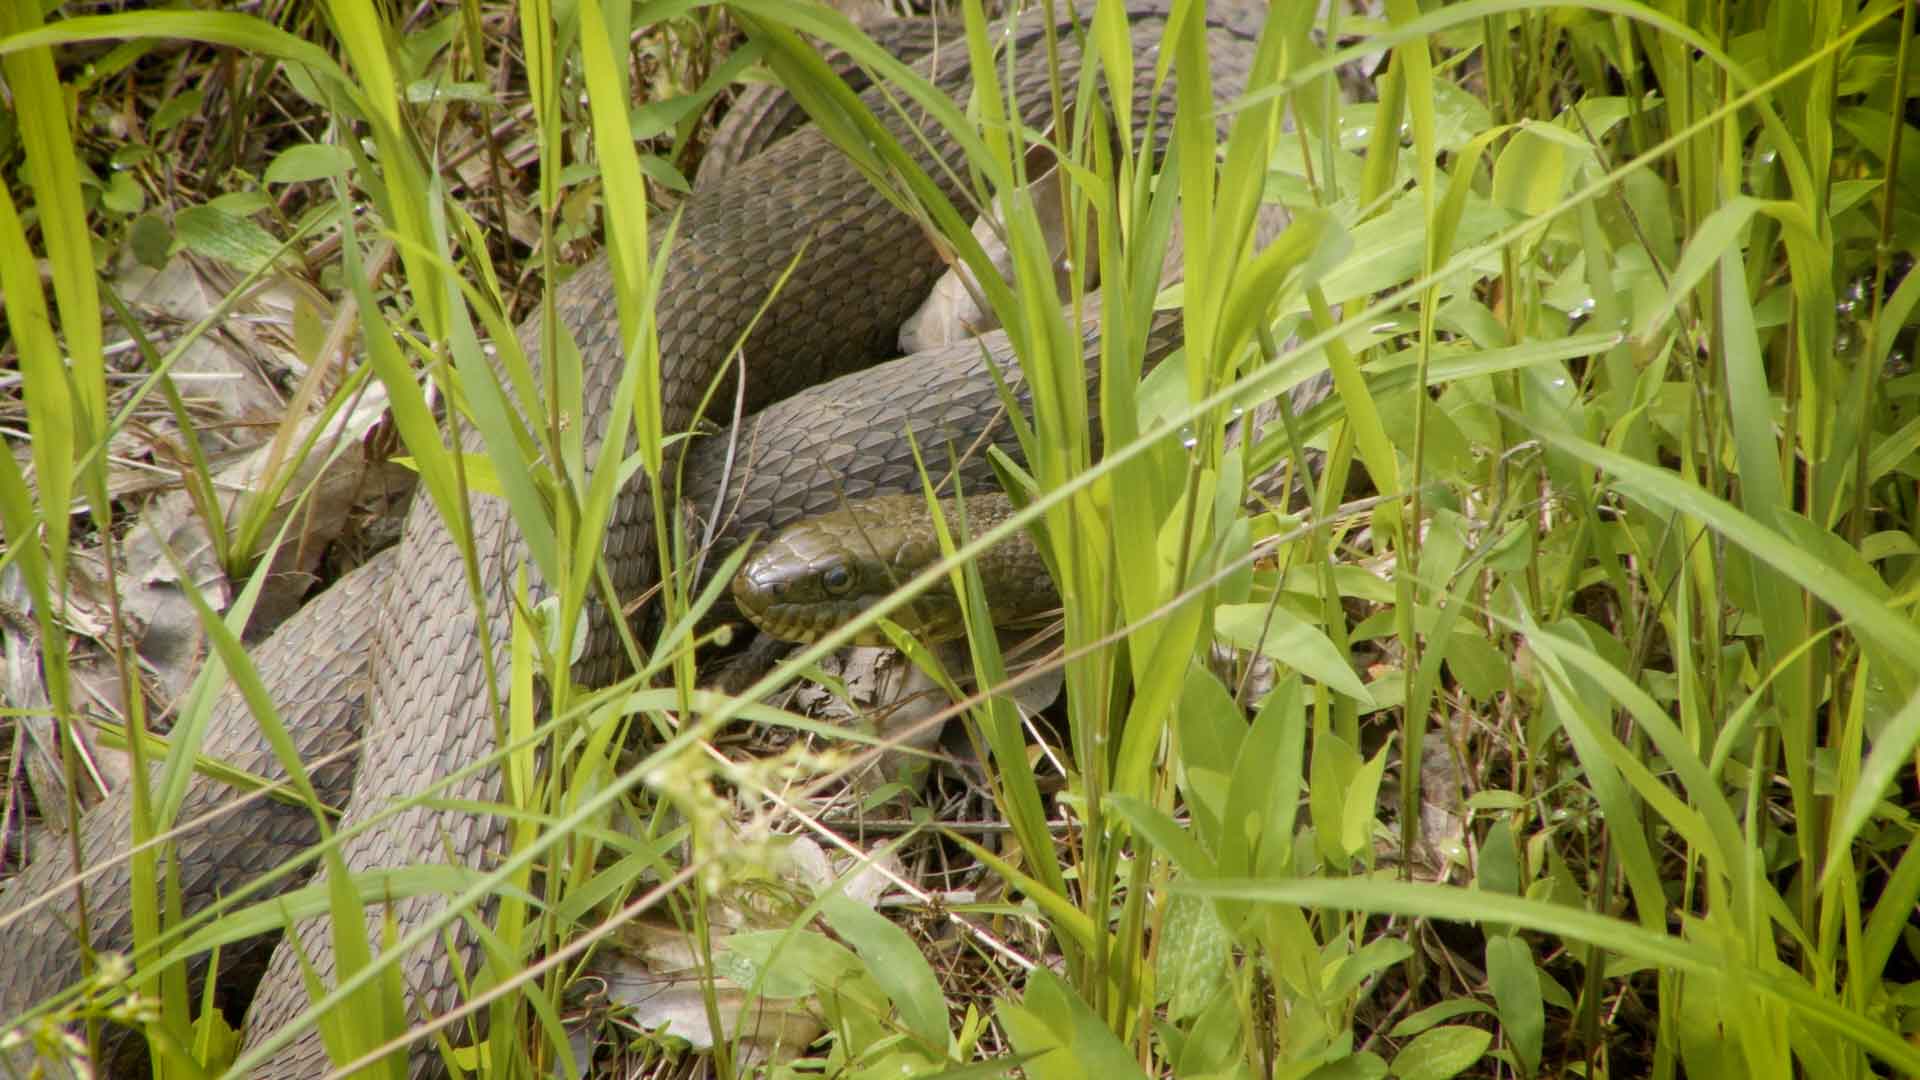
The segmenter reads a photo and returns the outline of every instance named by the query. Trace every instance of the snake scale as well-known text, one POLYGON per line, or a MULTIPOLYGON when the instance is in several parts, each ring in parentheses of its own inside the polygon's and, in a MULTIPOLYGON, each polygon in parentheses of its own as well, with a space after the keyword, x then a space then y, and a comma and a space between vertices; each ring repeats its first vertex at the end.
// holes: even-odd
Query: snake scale
MULTIPOLYGON (((965 445, 988 426, 1000 403, 984 366, 997 362, 1018 383, 1003 339, 960 343, 829 383, 890 355, 897 328, 944 266, 914 219, 891 204, 820 133, 805 128, 697 190, 684 206, 658 304, 665 430, 693 427, 699 399, 751 322, 744 350, 746 408, 763 409, 741 432, 742 460, 723 486, 724 439, 697 440, 687 455, 688 501, 719 500, 726 513, 722 546, 857 496, 915 489, 918 480, 904 432, 915 431, 922 445, 965 445), (796 268, 757 323, 751 321, 791 262, 796 268)), ((352 573, 306 607, 253 655, 305 759, 333 758, 313 773, 325 799, 348 802, 344 831, 490 754, 495 730, 465 566, 432 502, 415 500, 397 553, 352 573), (356 763, 350 749, 362 718, 369 726, 356 763)), ((203 823, 178 839, 176 856, 188 912, 297 856, 317 838, 307 812, 257 798, 238 813, 208 816, 236 797, 218 782, 197 777, 178 820, 203 823)), ((441 789, 436 805, 408 807, 343 842, 343 858, 355 871, 444 861, 484 868, 504 850, 504 820, 445 806, 499 801, 500 771, 487 767, 441 789)), ((11 958, 14 977, 0 982, 0 1027, 80 977, 63 857, 34 863, 0 898, 0 953, 11 958)), ((590 460, 602 441, 622 361, 611 271, 602 256, 561 284, 552 304, 583 357, 581 434, 590 460)), ((131 809, 123 789, 91 811, 83 824, 86 865, 103 868, 89 881, 93 948, 124 951, 132 939, 124 849, 131 809)), ((475 498, 471 507, 490 639, 503 672, 510 624, 507 583, 530 559, 501 499, 475 498)), ((658 563, 644 475, 622 490, 604 539, 618 595, 637 598, 653 585, 658 563)), ((299 958, 284 941, 274 951, 247 1017, 247 1046, 255 1046, 307 1008, 299 958)), ((1214 10, 1206 16, 1215 92, 1223 103, 1243 91, 1260 21, 1256 10, 1214 10)), ((204 752, 270 778, 282 776, 245 706, 231 691, 218 703, 204 752)), ((1017 51, 1009 88, 1030 124, 1043 127, 1049 79, 1038 20, 1030 15, 1000 37, 1017 51)), ((966 168, 955 145, 935 130, 917 138, 877 90, 863 99, 956 203, 966 168)), ((1169 124, 1172 87, 1150 94, 1151 61, 1166 32, 1164 0, 1128 3, 1140 80, 1133 93, 1137 122, 1155 105, 1169 124)), ((458 987, 445 949, 434 947, 399 960, 414 1017, 436 1015, 455 1003, 458 987)), ((575 678, 601 686, 622 675, 623 660, 608 612, 593 609, 575 678)), ((310 1024, 253 1076, 315 1077, 327 1069, 323 1045, 310 1024)), ((244 1000, 271 943, 257 940, 222 951, 222 988, 244 1000)), ((369 906, 370 929, 389 917, 404 931, 444 905, 436 894, 369 906)), ((294 936, 324 982, 334 971, 325 920, 300 923, 294 936)), ((965 99, 967 66, 951 53, 921 62, 943 92, 965 99)), ((1059 77, 1071 87, 1080 67, 1069 18, 1060 17, 1059 77)), ((428 1040, 410 1055, 413 1075, 436 1075, 441 1065, 428 1040)), ((455 943, 470 972, 479 960, 471 932, 456 922, 455 943)), ((140 1052, 139 1039, 119 1038, 113 1074, 140 1052)), ((538 365, 538 317, 522 327, 520 340, 538 365)), ((986 481, 982 455, 972 454, 973 486, 986 481)), ((1004 423, 989 438, 1015 449, 1004 423)), ((529 568, 533 597, 545 590, 529 568)))

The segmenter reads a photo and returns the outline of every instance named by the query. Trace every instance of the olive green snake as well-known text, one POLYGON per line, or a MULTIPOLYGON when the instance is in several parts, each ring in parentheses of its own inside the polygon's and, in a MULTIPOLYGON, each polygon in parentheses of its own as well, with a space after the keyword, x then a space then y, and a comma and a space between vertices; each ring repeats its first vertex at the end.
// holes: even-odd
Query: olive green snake
MULTIPOLYGON (((763 630, 785 641, 812 642, 845 624, 941 558, 938 535, 928 519, 923 495, 908 494, 868 498, 789 526, 772 537, 743 565, 730 587, 740 613, 763 630)), ((1020 626, 1058 605, 1057 594, 1029 535, 1021 532, 981 553, 975 561, 989 609, 1000 626, 1020 626)), ((927 643, 957 636, 965 629, 956 595, 949 589, 928 589, 892 614, 893 623, 927 643)), ((1003 523, 1016 509, 1009 497, 995 493, 941 501, 941 512, 958 534, 960 523, 973 535, 1003 523)), ((889 639, 876 630, 854 635, 854 644, 885 646, 889 639)))
MULTIPOLYGON (((908 431, 924 446, 971 446, 981 435, 1017 453, 1011 428, 990 423, 1002 406, 986 365, 1019 384, 1003 338, 934 350, 833 383, 892 354, 896 328, 944 267, 917 220, 895 207, 819 132, 803 129, 697 191, 682 207, 657 302, 664 431, 692 429, 698 405, 744 335, 743 400, 749 413, 730 469, 725 439, 697 439, 685 455, 686 502, 721 507, 720 549, 855 498, 919 490, 908 431)), ((535 603, 546 591, 503 499, 474 498, 470 514, 485 602, 476 611, 462 554, 431 501, 416 498, 396 554, 344 577, 254 652, 253 661, 306 761, 322 798, 347 805, 340 853, 354 872, 447 861, 486 869, 507 850, 506 820, 467 808, 503 800, 500 768, 468 768, 495 752, 495 717, 475 614, 484 618, 495 671, 507 671, 512 624, 509 583, 524 571, 535 603), (350 753, 363 716, 369 726, 357 756, 350 753), (433 802, 407 802, 437 784, 433 802)), ((215 781, 196 777, 177 820, 200 824, 177 839, 175 857, 188 915, 308 850, 318 837, 308 812, 257 797, 233 814, 234 792, 215 781)), ((65 858, 35 862, 0 896, 0 954, 9 957, 10 978, 0 981, 0 1028, 80 979, 65 858)), ((262 1046, 308 1008, 301 952, 324 984, 335 974, 327 920, 307 919, 278 948, 261 938, 222 949, 222 991, 243 1000, 260 979, 246 1022, 246 1052, 262 1046)), ((552 305, 583 358, 579 434, 590 463, 604 440, 623 360, 611 270, 602 256, 563 282, 552 305)), ((87 814, 82 839, 94 950, 126 950, 132 939, 125 854, 131 795, 121 788, 87 814)), ((616 501, 602 548, 617 595, 636 599, 654 587, 659 562, 646 475, 637 472, 616 501)), ((1050 72, 1039 21, 1029 17, 995 40, 1016 52, 1009 89, 1032 127, 1042 127, 1052 78, 1072 87, 1080 74, 1071 19, 1060 17, 1058 69, 1050 72)), ((217 705, 202 752, 269 779, 285 777, 241 696, 229 690, 217 705)), ((1216 100, 1228 102, 1242 93, 1260 23, 1257 11, 1211 11, 1205 17, 1216 100)), ((966 167, 955 142, 932 130, 919 137, 879 90, 862 98, 950 201, 961 202, 966 167)), ((461 995, 448 950, 435 943, 399 960, 414 1020, 447 1012, 461 995)), ((1137 127, 1150 108, 1171 124, 1172 87, 1151 88, 1152 57, 1166 36, 1166 3, 1129 3, 1138 79, 1133 91, 1137 127)), ((625 658, 608 611, 592 606, 573 675, 584 686, 604 686, 625 674, 625 658)), ((327 1069, 325 1049, 310 1022, 249 1076, 316 1077, 327 1069)), ((435 916, 447 898, 427 891, 367 905, 374 941, 388 918, 404 932, 435 916)), ((960 99, 967 91, 965 59, 950 54, 920 63, 936 86, 960 99)), ((469 976, 481 959, 471 929, 456 920, 449 931, 469 976)), ((410 1072, 430 1076, 441 1066, 430 1039, 414 1042, 410 1072)), ((991 486, 984 455, 972 454, 961 475, 968 490, 991 486)), ((537 365, 542 329, 537 315, 521 329, 522 344, 537 365)), ((477 454, 486 449, 470 429, 460 445, 477 454)), ((137 1057, 138 1038, 109 1045, 137 1057)), ((301 883, 289 873, 271 891, 301 883)))

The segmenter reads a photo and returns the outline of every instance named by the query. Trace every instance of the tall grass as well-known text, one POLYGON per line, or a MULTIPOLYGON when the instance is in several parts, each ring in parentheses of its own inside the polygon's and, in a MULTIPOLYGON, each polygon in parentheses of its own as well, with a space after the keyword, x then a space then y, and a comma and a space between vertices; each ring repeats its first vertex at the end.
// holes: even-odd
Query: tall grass
MULTIPOLYGON (((584 948, 641 913, 670 911, 726 971, 756 975, 767 995, 809 991, 833 1028, 806 1068, 942 1072, 984 1058, 1048 1080, 1092 1074, 1857 1076, 1920 1068, 1910 1043, 1916 862, 1910 764, 1920 732, 1915 615, 1915 216, 1913 5, 1821 2, 1742 6, 1389 2, 1382 18, 1275 9, 1225 143, 1217 139, 1195 9, 1180 12, 1155 63, 1179 78, 1164 162, 1095 99, 1096 78, 1059 88, 1056 126, 1077 264, 1100 267, 1102 395, 1088 408, 1072 291, 1058 296, 1025 174, 1029 140, 991 91, 966 104, 978 197, 999 196, 1017 274, 988 285, 1036 398, 1015 528, 1036 525, 1063 595, 1061 777, 1049 778, 1011 701, 986 692, 967 703, 1009 841, 996 849, 948 829, 1006 898, 951 912, 1009 943, 993 961, 1014 992, 982 1013, 892 925, 834 896, 811 898, 777 941, 720 939, 709 904, 757 871, 727 812, 733 800, 774 795, 781 768, 719 761, 704 745, 729 720, 805 725, 749 701, 846 639, 830 639, 732 700, 695 689, 695 595, 664 589, 660 637, 628 643, 638 676, 603 692, 572 687, 565 664, 618 476, 663 473, 646 179, 662 162, 634 156, 624 49, 640 18, 699 16, 583 0, 568 24, 537 2, 519 11, 532 121, 547 161, 568 157, 570 123, 589 129, 632 362, 615 408, 618 447, 588 462, 577 441, 578 356, 549 334, 539 377, 517 351, 486 245, 416 136, 424 117, 401 90, 452 61, 409 54, 370 4, 335 3, 320 47, 246 16, 169 12, 0 23, 25 163, 0 200, 0 268, 31 433, 32 484, 11 454, 0 468, 8 558, 33 593, 54 716, 74 721, 59 614, 76 496, 90 537, 113 534, 102 449, 123 418, 107 410, 88 216, 50 49, 98 37, 163 36, 214 42, 300 70, 343 118, 326 136, 353 157, 339 184, 374 196, 372 220, 337 224, 348 268, 390 240, 405 271, 396 303, 352 273, 367 349, 426 492, 457 532, 476 490, 508 498, 556 602, 516 624, 499 729, 515 832, 499 868, 350 879, 185 924, 163 903, 166 859, 142 855, 136 976, 163 1071, 232 1062, 187 998, 182 951, 328 909, 352 937, 367 898, 432 887, 459 898, 419 940, 499 897, 476 1002, 492 1013, 483 1042, 448 1056, 488 1075, 577 1069, 563 996, 584 948), (1234 421, 1322 369, 1335 387, 1328 403, 1237 440, 1234 421), (415 359, 484 434, 485 456, 449 452, 414 372, 415 359), (1317 452, 1302 508, 1263 505, 1251 485, 1304 446, 1317 452), (1178 303, 1187 347, 1142 377, 1155 301, 1178 303), (1251 213, 1263 199, 1285 204, 1294 223, 1276 245, 1254 250, 1251 213), (1340 99, 1339 68, 1384 52, 1371 101, 1340 99), (1159 257, 1177 217, 1188 279, 1160 296, 1159 257), (1353 479, 1384 497, 1341 510, 1353 479), (534 715, 534 679, 550 687, 551 715, 534 715), (45 258, 54 304, 27 268, 45 258), (496 382, 480 341, 503 350, 496 382)), ((803 29, 856 54, 939 120, 963 122, 839 19, 778 3, 735 3, 774 73, 968 260, 980 259, 958 210, 938 203, 792 33, 803 29)), ((398 1033, 392 974, 347 962, 328 1039, 338 1063, 380 1058, 398 1033)), ((983 686, 1007 672, 965 564, 992 534, 961 544, 907 588, 960 588, 973 599, 969 644, 983 686)), ((134 840, 164 832, 197 743, 174 737, 134 840)), ((1102 79, 1133 81, 1117 4, 1086 26, 1102 79)), ((562 175, 541 171, 542 275, 553 283, 562 175)), ((967 58, 986 87, 998 74, 982 10, 968 3, 967 58)), ((214 629, 224 666, 259 695, 232 631, 214 629)), ((662 551, 674 551, 670 499, 655 485, 662 551)))

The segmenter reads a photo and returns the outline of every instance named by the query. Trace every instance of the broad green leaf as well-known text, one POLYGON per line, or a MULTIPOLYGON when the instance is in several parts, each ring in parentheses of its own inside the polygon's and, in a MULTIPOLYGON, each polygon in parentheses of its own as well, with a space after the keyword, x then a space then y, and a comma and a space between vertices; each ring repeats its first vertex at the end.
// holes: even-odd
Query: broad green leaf
POLYGON ((1393 1060, 1393 1075, 1401 1080, 1447 1080, 1464 1072, 1483 1057, 1492 1041, 1492 1035, 1481 1028, 1447 1026, 1429 1030, 1402 1047, 1393 1060))
POLYGON ((1354 991, 1371 979, 1412 957, 1414 953, 1410 945, 1399 937, 1382 936, 1366 943, 1349 955, 1340 958, 1327 983, 1328 992, 1337 996, 1343 996, 1354 991))
POLYGON ((1383 747, 1357 771, 1349 788, 1345 790, 1341 836, 1343 845, 1349 857, 1365 859, 1370 855, 1374 825, 1378 811, 1379 791, 1387 766, 1388 748, 1383 747))
POLYGON ((330 144, 299 144, 281 151, 268 166, 263 175, 264 183, 289 183, 325 179, 347 175, 353 166, 351 155, 343 148, 330 144))
POLYGON ((1166 1004, 1170 1018, 1176 1021, 1191 1019, 1229 985, 1234 939, 1219 919, 1211 902, 1193 897, 1174 897, 1169 900, 1156 950, 1157 966, 1156 986, 1161 1001, 1166 1004))
POLYGON ((893 1002, 906 1028, 936 1053, 944 1051, 948 1041, 947 1008, 937 978, 913 940, 893 922, 837 892, 823 898, 822 911, 836 933, 859 953, 869 974, 893 1002))
POLYGON ((175 236, 178 244, 197 254, 218 260, 242 271, 253 272, 269 266, 280 250, 280 243, 262 228, 251 221, 211 206, 187 208, 175 215, 175 236))
POLYGON ((1568 168, 1568 149, 1558 140, 1543 134, 1533 126, 1524 126, 1515 132, 1497 157, 1493 173, 1493 203, 1526 217, 1543 215, 1556 206, 1563 195, 1568 168))
POLYGON ((1531 948, 1518 935, 1492 934, 1486 942, 1486 959, 1488 983, 1497 1004, 1502 1034, 1521 1064, 1523 1075, 1530 1076, 1539 1069, 1545 1034, 1545 1013, 1540 991, 1540 976, 1531 948))
POLYGON ((1119 1042, 1074 990, 1044 968, 1029 973, 1027 989, 1019 1002, 1002 1003, 997 1013, 1017 1051, 1037 1055, 1023 1066, 1026 1074, 1039 1080, 1146 1080, 1127 1048, 1119 1042))
POLYGON ((1236 647, 1259 652, 1352 698, 1366 708, 1372 707, 1372 700, 1347 659, 1333 645, 1324 632, 1300 619, 1282 606, 1255 603, 1219 606, 1214 613, 1214 630, 1219 637, 1236 647))

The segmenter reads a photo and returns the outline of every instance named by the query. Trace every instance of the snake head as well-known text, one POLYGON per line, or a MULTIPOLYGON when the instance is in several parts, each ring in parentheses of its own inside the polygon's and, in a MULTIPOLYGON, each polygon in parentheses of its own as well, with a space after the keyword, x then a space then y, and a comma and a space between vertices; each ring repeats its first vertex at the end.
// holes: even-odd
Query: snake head
MULTIPOLYGON (((749 558, 732 582, 731 592, 742 613, 762 630, 780 639, 811 643, 851 621, 941 559, 942 547, 924 499, 916 494, 867 498, 788 526, 749 558)), ((975 561, 996 623, 1020 626, 1059 603, 1043 562, 1027 536, 1019 532, 975 561)), ((951 587, 942 581, 889 613, 893 621, 926 644, 963 636, 966 627, 951 587)), ((964 520, 971 531, 992 527, 1011 513, 1011 505, 1003 494, 969 497, 964 520)), ((877 625, 852 639, 856 644, 883 646, 891 644, 877 625)), ((962 520, 950 502, 942 508, 950 527, 962 520)))
MULTIPOLYGON (((781 639, 809 643, 848 623, 938 559, 940 549, 927 530, 925 501, 916 496, 884 496, 861 500, 786 527, 752 555, 735 576, 730 590, 742 614, 764 631, 781 639)), ((963 632, 956 606, 947 590, 936 587, 890 614, 895 622, 926 641, 950 638, 963 632)), ((854 638, 856 644, 883 646, 891 644, 876 626, 854 638)))

